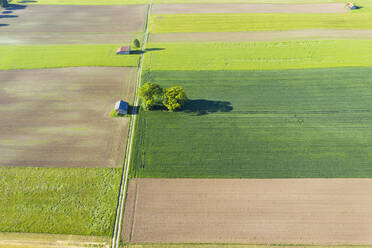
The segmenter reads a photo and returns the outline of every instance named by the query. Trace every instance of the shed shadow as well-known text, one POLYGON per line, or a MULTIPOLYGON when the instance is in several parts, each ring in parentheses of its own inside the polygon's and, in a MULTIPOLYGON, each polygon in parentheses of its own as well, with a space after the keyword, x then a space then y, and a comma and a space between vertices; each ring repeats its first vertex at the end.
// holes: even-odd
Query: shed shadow
POLYGON ((9 24, 0 24, 0 27, 9 26, 9 24))
POLYGON ((182 110, 183 111, 187 113, 193 113, 197 115, 205 115, 210 113, 223 112, 231 112, 233 109, 231 102, 225 101, 203 100, 205 99, 197 99, 195 100, 188 100, 185 104, 182 110))
POLYGON ((158 51, 165 50, 165 48, 150 48, 148 49, 143 50, 145 51, 141 50, 132 50, 131 49, 130 54, 142 54, 148 52, 154 51, 158 51))

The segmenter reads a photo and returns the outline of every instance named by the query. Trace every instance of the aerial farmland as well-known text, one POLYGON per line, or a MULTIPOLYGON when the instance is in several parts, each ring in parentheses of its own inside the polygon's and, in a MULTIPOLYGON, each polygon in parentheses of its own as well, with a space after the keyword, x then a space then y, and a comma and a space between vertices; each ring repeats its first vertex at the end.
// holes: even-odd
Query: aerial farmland
POLYGON ((343 0, 30 0, 12 0, 7 7, 1 0, 0 21, 0 247, 37 247, 187 248, 288 247, 372 247, 372 93, 372 3, 366 0, 348 3, 343 0), (161 105, 162 98, 154 108, 144 108, 146 100, 140 90, 150 82, 164 91, 174 86, 180 86, 188 97, 176 111, 168 111, 161 105), (128 115, 116 117, 111 114, 118 99, 128 102, 132 109, 128 115), (118 55, 115 51, 122 46, 131 46, 130 54, 118 55))

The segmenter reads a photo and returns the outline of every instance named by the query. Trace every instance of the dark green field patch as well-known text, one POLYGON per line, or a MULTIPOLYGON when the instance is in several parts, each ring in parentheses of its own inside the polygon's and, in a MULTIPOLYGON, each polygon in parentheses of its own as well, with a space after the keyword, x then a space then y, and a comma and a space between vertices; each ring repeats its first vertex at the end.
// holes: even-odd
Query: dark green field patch
POLYGON ((1 167, 0 172, 0 232, 27 232, 42 233, 87 235, 104 236, 110 236, 112 232, 115 218, 116 203, 121 172, 121 169, 109 169, 105 168, 95 169, 71 168, 66 169, 58 168, 21 168, 1 167))
POLYGON ((328 177, 372 177, 372 69, 349 68, 347 69, 321 69, 254 72, 250 71, 216 72, 152 71, 146 75, 145 79, 166 87, 173 85, 184 86, 189 98, 193 100, 192 104, 187 106, 185 112, 170 113, 161 111, 143 112, 139 116, 136 134, 134 161, 131 174, 136 177, 150 177, 239 178, 289 178, 328 177))

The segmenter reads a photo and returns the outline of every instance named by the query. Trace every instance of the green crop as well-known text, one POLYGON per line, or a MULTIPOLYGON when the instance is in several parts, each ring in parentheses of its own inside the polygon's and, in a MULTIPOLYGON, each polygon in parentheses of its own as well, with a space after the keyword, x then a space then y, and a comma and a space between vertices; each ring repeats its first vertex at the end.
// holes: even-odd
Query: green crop
POLYGON ((121 45, 5 45, 0 47, 0 70, 15 69, 25 69, 48 68, 66 67, 89 66, 137 66, 138 64, 139 55, 135 54, 127 55, 116 55, 115 50, 121 45))
POLYGON ((191 102, 188 103, 183 111, 171 113, 163 111, 140 112, 135 139, 133 167, 131 173, 133 177, 182 178, 341 178, 372 177, 372 153, 370 148, 372 144, 372 94, 372 70, 368 68, 340 68, 334 69, 285 70, 269 71, 148 71, 144 79, 167 87, 175 84, 183 86, 191 102))
POLYGON ((146 68, 150 70, 261 70, 284 69, 318 68, 339 67, 348 67, 352 66, 367 67, 372 66, 372 40, 322 40, 320 41, 299 41, 277 42, 258 42, 236 43, 226 43, 222 42, 216 43, 151 43, 149 47, 163 49, 146 53, 146 68))
POLYGON ((68 168, 49 168, 17 167, 13 168, 9 167, 0 167, 0 232, 23 232, 90 235, 103 236, 107 236, 111 235, 113 228, 121 170, 117 169, 97 168, 98 169, 68 168))

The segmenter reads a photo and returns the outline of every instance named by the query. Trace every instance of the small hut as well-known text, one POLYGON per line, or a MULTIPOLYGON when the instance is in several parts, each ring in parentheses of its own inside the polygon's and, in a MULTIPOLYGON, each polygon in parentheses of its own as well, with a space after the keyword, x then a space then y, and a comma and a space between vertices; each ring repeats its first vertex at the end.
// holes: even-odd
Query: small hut
POLYGON ((123 55, 130 54, 130 46, 121 46, 117 49, 116 54, 119 55, 123 55))
POLYGON ((129 104, 126 102, 122 100, 118 100, 120 101, 117 101, 115 105, 115 109, 114 109, 116 113, 122 115, 126 115, 128 112, 129 104))
POLYGON ((353 4, 354 3, 348 2, 346 6, 351 10, 358 9, 360 9, 360 7, 353 4))

